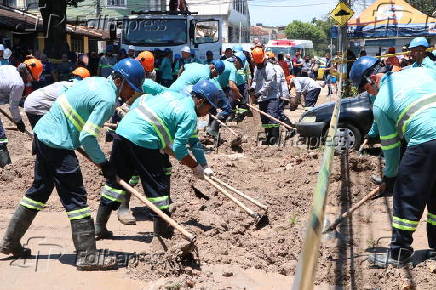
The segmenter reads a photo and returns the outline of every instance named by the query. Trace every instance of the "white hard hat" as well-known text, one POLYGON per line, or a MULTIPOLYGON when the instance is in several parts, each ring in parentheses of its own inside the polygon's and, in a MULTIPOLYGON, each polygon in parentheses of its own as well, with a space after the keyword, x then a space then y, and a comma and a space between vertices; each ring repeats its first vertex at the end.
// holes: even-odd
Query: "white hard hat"
POLYGON ((133 45, 129 45, 128 48, 128 50, 135 50, 135 46, 133 45))
POLYGON ((6 60, 8 60, 12 54, 12 51, 8 48, 6 48, 3 53, 3 58, 6 60))
POLYGON ((189 46, 184 46, 181 50, 181 52, 191 53, 191 50, 189 46))
POLYGON ((4 48, 3 44, 0 44, 0 50, 3 51, 4 49, 4 48))

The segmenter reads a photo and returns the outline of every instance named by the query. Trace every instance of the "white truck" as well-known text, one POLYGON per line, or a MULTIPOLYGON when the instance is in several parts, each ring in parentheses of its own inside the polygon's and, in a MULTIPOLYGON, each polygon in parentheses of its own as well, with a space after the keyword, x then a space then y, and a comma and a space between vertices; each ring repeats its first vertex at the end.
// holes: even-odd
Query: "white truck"
POLYGON ((121 36, 121 48, 128 50, 129 45, 135 46, 135 51, 140 51, 147 50, 152 51, 156 49, 164 50, 168 48, 172 50, 173 55, 180 54, 180 50, 185 46, 189 46, 192 52, 198 60, 204 61, 208 50, 212 51, 215 56, 219 56, 221 52, 221 28, 220 21, 216 19, 205 19, 191 13, 187 14, 178 14, 163 12, 134 12, 134 14, 124 17, 121 36))

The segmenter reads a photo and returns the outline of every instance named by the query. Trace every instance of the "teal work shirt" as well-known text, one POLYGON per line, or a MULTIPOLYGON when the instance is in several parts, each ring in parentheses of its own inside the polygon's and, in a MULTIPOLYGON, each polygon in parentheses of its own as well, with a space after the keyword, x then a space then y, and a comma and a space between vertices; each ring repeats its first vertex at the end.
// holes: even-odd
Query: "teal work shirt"
POLYGON ((150 149, 163 149, 167 147, 173 151, 176 159, 181 160, 189 154, 187 148, 189 146, 198 163, 204 166, 207 162, 204 153, 203 148, 198 139, 197 120, 197 115, 195 109, 195 105, 192 99, 185 95, 168 90, 158 95, 143 95, 132 104, 130 110, 118 125, 116 133, 131 141, 133 143, 139 146, 150 149))
POLYGON ((397 175, 400 158, 400 141, 403 137, 410 146, 415 146, 436 139, 436 93, 436 70, 424 66, 412 68, 398 72, 386 74, 381 80, 380 89, 377 95, 373 108, 374 117, 376 121, 386 162, 384 173, 387 177, 393 177, 397 175))
POLYGON ((234 81, 232 82, 237 83, 237 70, 233 63, 226 60, 224 60, 225 68, 222 74, 215 78, 223 90, 229 87, 229 81, 234 81))
POLYGON ((100 148, 97 139, 100 129, 109 118, 113 115, 116 105, 116 92, 117 88, 112 80, 108 78, 96 77, 90 77, 79 82, 75 82, 65 93, 58 97, 49 111, 38 122, 33 131, 36 133, 38 139, 49 147, 70 150, 74 150, 82 146, 94 163, 103 163, 106 159, 104 154, 100 148))
POLYGON ((143 83, 142 87, 144 94, 148 94, 155 95, 162 93, 163 91, 167 89, 167 88, 154 81, 151 79, 145 79, 143 83))
POLYGON ((210 79, 210 69, 209 65, 205 65, 196 63, 193 63, 185 65, 184 70, 179 78, 171 85, 169 89, 176 92, 186 94, 186 87, 194 85, 201 80, 206 80, 210 79))
POLYGON ((422 62, 421 65, 420 65, 415 62, 412 66, 413 67, 427 67, 432 69, 436 69, 436 65, 434 61, 432 61, 429 57, 425 57, 422 62))
POLYGON ((172 66, 170 59, 168 57, 164 57, 159 67, 159 71, 161 72, 161 78, 165 80, 171 80, 173 79, 173 75, 172 66))

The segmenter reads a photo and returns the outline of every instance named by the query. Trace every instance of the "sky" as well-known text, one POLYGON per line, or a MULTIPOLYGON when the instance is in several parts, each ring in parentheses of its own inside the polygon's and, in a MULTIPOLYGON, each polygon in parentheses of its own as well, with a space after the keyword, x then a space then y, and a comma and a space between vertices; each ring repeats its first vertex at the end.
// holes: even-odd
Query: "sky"
MULTIPOLYGON (((248 0, 251 19, 251 25, 255 25, 257 22, 267 26, 283 26, 288 24, 294 20, 298 20, 306 22, 310 21, 315 17, 320 18, 328 14, 332 11, 338 2, 337 0, 307 0, 303 1, 299 0, 248 0), (302 5, 309 5, 311 6, 293 7, 284 7, 287 6, 299 6, 302 5), (278 7, 264 7, 266 6, 280 6, 278 7), (255 6, 257 5, 264 5, 262 6, 255 6)), ((369 3, 374 1, 368 0, 369 3)))

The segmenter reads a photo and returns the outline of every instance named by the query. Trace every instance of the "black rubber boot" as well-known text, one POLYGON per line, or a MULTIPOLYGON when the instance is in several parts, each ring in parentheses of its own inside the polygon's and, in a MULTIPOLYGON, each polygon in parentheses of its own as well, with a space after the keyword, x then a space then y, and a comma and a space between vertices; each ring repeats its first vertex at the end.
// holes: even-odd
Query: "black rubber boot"
POLYGON ((11 164, 11 160, 10 157, 6 144, 0 144, 0 168, 2 168, 9 164, 11 164))
POLYGON ((127 225, 135 225, 136 223, 135 217, 133 215, 130 210, 129 205, 131 194, 128 192, 126 192, 125 199, 121 204, 118 210, 118 219, 122 224, 127 225))
MULTIPOLYGON (((154 231, 155 236, 159 236, 167 239, 171 239, 174 233, 174 229, 165 221, 159 217, 154 215, 153 219, 153 223, 154 231)), ((163 210, 163 212, 169 216, 171 216, 169 210, 163 210)))
POLYGON ((71 220, 73 242, 76 249, 77 255, 76 266, 78 271, 96 271, 117 269, 117 265, 115 257, 108 256, 106 251, 97 251, 96 246, 94 223, 92 219, 79 219, 77 220, 71 220))
POLYGON ((274 145, 278 144, 279 141, 280 129, 279 127, 272 127, 274 128, 270 128, 270 137, 268 139, 269 145, 274 145))
POLYGON ((371 255, 368 256, 368 260, 370 264, 377 268, 383 268, 381 269, 387 268, 388 265, 392 265, 397 268, 401 268, 410 263, 411 257, 413 253, 413 251, 408 249, 400 249, 399 253, 393 253, 390 248, 387 253, 375 253, 371 255))
POLYGON ((113 235, 112 231, 107 230, 107 222, 112 212, 112 210, 110 207, 104 206, 100 204, 97 213, 95 227, 95 238, 98 240, 111 238, 113 235))
POLYGON ((29 209, 19 205, 9 223, 9 225, 4 236, 3 241, 0 247, 0 252, 4 254, 11 254, 16 257, 27 257, 31 255, 31 250, 22 246, 20 240, 24 235, 32 223, 33 220, 37 214, 38 210, 29 209))
POLYGON ((260 144, 265 145, 269 145, 269 140, 271 136, 271 128, 266 128, 264 129, 265 131, 266 139, 262 141, 262 143, 260 144))

